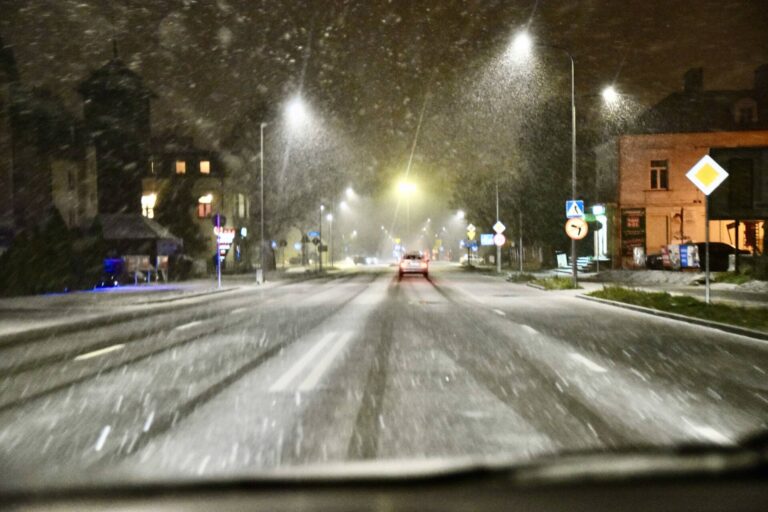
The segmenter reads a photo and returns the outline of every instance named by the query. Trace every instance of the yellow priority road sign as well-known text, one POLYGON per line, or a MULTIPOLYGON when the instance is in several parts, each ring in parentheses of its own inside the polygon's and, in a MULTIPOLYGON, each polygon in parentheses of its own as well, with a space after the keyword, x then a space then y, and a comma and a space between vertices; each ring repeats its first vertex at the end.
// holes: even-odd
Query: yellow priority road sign
POLYGON ((565 232, 571 239, 576 240, 580 240, 586 237, 588 233, 588 224, 583 218, 577 217, 576 218, 567 219, 565 226, 565 232))
POLYGON ((705 195, 709 195, 728 177, 728 173, 713 159, 708 154, 701 159, 687 172, 686 177, 698 187, 705 195))

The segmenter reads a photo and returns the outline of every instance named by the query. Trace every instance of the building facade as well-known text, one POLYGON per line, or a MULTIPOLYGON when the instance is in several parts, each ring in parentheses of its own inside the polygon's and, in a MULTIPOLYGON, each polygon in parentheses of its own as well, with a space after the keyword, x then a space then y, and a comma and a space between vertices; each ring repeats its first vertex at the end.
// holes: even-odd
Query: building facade
POLYGON ((85 127, 95 148, 99 213, 113 214, 118 213, 141 213, 142 178, 148 173, 151 132, 150 102, 154 95, 143 83, 141 77, 129 69, 117 56, 115 51, 115 57, 95 71, 79 85, 78 90, 83 99, 83 111, 85 127))
MULTIPOLYGON (((763 162, 760 149, 768 149, 768 130, 753 131, 629 135, 620 137, 618 143, 618 219, 614 226, 616 239, 620 242, 614 248, 614 261, 620 261, 623 268, 630 268, 638 265, 634 260, 635 248, 641 248, 644 254, 660 253, 662 247, 669 244, 705 241, 705 196, 685 175, 704 155, 711 155, 729 172, 732 190, 752 191, 750 209, 741 212, 741 218, 724 216, 727 210, 722 210, 720 215, 710 215, 710 241, 721 242, 755 253, 763 253, 763 233, 768 204, 768 162, 763 162), (756 163, 748 174, 735 169, 736 161, 752 158, 756 163), (749 157, 757 151, 757 159, 749 157)), ((718 201, 718 193, 730 193, 725 181, 722 190, 710 195, 712 203, 718 201)))
POLYGON ((250 219, 251 213, 248 191, 226 175, 225 169, 218 152, 197 147, 192 138, 173 134, 165 134, 152 139, 148 172, 142 182, 142 214, 149 218, 155 218, 157 211, 164 206, 160 203, 172 195, 173 189, 183 192, 201 237, 204 241, 204 247, 198 257, 211 266, 217 247, 217 239, 214 229, 215 214, 220 214, 223 221, 221 228, 235 233, 231 247, 224 251, 223 260, 227 270, 248 268, 250 239, 253 235, 250 219))

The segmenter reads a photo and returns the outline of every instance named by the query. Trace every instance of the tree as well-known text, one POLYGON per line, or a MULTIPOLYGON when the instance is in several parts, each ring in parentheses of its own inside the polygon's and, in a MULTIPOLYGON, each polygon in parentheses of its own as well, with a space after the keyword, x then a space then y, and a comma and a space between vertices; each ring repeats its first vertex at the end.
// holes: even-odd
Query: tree
POLYGON ((185 253, 195 256, 203 255, 207 249, 207 242, 194 217, 194 208, 197 203, 197 199, 193 193, 193 182, 182 177, 173 177, 167 185, 160 191, 155 212, 155 220, 170 230, 172 234, 183 240, 185 253))

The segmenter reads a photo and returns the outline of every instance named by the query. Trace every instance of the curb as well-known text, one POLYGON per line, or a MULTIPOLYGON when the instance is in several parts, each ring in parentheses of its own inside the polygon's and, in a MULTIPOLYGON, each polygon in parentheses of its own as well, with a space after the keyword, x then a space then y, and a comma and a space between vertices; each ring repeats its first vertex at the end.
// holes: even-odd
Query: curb
POLYGON ((544 291, 546 291, 548 290, 544 287, 540 285, 528 282, 527 281, 526 286, 536 289, 544 291))
POLYGON ((692 324, 715 329, 733 334, 744 336, 763 341, 768 341, 768 333, 728 324, 663 311, 636 305, 584 295, 578 295, 575 297, 594 302, 653 315, 692 324))

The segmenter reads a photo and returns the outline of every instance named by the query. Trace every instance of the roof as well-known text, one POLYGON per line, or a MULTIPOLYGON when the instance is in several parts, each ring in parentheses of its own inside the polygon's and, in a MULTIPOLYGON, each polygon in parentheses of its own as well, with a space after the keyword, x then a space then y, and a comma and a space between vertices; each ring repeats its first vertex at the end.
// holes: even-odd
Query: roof
POLYGON ((113 58, 104 65, 91 73, 78 87, 78 91, 86 97, 100 91, 121 91, 152 98, 156 97, 152 91, 145 86, 141 77, 133 71, 121 60, 117 58, 113 58))
POLYGON ((169 230, 153 220, 145 217, 140 214, 100 214, 99 219, 101 223, 103 235, 106 240, 170 240, 181 244, 181 239, 173 235, 169 230))

